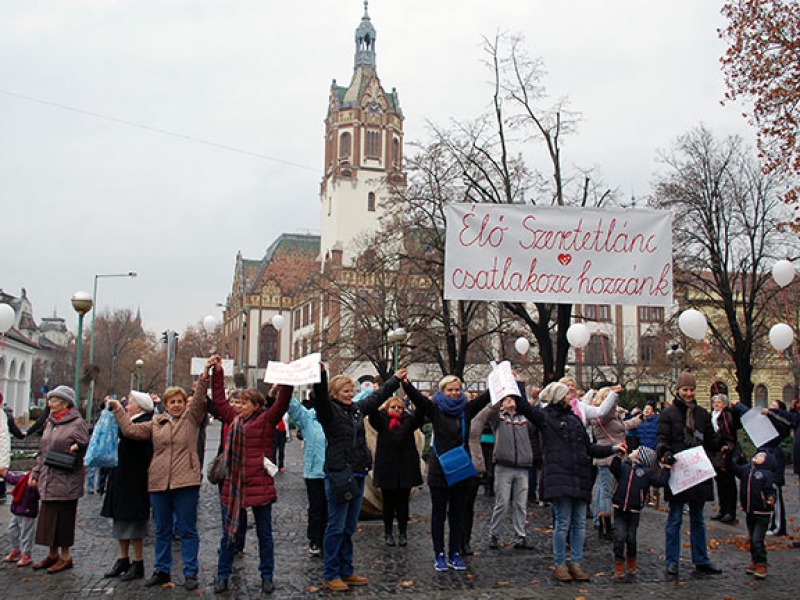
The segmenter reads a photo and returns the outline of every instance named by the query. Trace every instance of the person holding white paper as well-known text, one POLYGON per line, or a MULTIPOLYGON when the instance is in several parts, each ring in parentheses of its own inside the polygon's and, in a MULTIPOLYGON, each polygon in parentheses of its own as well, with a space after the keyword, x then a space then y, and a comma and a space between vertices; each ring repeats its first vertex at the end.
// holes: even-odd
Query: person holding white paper
MULTIPOLYGON (((660 413, 656 439, 656 450, 658 458, 662 463, 669 465, 674 464, 674 455, 686 449, 701 446, 705 448, 714 437, 709 412, 697 404, 695 394, 696 385, 694 375, 685 369, 676 380, 677 394, 672 403, 660 413)), ((668 503, 669 511, 665 529, 665 551, 666 573, 669 578, 677 578, 679 574, 682 518, 685 506, 689 506, 690 524, 691 558, 698 574, 717 574, 722 572, 713 565, 708 555, 705 524, 703 513, 705 502, 714 500, 713 479, 708 479, 674 495, 669 487, 665 490, 665 498, 668 503)))
MULTIPOLYGON (((757 448, 757 452, 766 452, 773 460, 775 464, 775 478, 776 500, 767 535, 778 536, 787 535, 787 526, 785 508, 782 489, 785 484, 785 477, 786 459, 780 444, 791 434, 794 424, 794 419, 786 410, 785 403, 775 400, 769 403, 769 407, 761 410, 761 414, 767 417, 778 432, 778 436, 762 444, 757 448)), ((737 399, 730 402, 741 417, 751 410, 737 399)))

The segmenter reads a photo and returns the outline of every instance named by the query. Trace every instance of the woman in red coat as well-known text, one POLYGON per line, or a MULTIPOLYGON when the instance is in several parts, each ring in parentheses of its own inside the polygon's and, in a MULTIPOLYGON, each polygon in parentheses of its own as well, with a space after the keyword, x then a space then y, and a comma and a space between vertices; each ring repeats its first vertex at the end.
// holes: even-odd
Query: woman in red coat
POLYGON ((236 550, 236 542, 240 509, 252 507, 259 544, 259 569, 262 581, 262 593, 273 593, 274 549, 271 516, 271 505, 277 498, 273 479, 264 469, 263 458, 271 455, 275 430, 287 409, 291 398, 292 387, 278 386, 277 399, 269 409, 265 408, 265 397, 256 389, 246 389, 237 396, 239 401, 234 409, 224 395, 214 396, 214 407, 221 421, 229 426, 225 450, 226 462, 228 472, 223 485, 221 495, 223 532, 220 544, 217 573, 214 589, 215 593, 221 593, 227 589, 236 550))

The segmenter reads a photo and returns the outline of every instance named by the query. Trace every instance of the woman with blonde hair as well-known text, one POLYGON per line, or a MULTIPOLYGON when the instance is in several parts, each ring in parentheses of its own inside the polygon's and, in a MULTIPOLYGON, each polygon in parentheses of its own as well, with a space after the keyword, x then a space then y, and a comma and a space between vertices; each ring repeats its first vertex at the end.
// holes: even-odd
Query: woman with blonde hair
POLYGON ((446 376, 439 383, 439 389, 431 399, 421 393, 405 378, 402 382, 404 390, 418 411, 433 423, 433 450, 429 459, 428 481, 432 502, 431 529, 435 558, 434 567, 436 571, 463 570, 467 568, 461 559, 463 526, 469 492, 469 478, 449 485, 438 457, 461 446, 469 453, 469 436, 471 421, 489 401, 489 394, 486 390, 475 400, 468 402, 466 394, 462 390, 462 382, 457 376, 446 376), (444 535, 445 521, 449 521, 448 555, 445 555, 444 535))
POLYGON ((176 386, 167 388, 162 396, 166 412, 157 415, 149 422, 134 423, 117 400, 109 400, 109 404, 124 436, 134 440, 152 440, 153 456, 148 471, 148 485, 151 505, 156 524, 155 561, 153 574, 145 583, 146 588, 171 582, 173 527, 180 539, 186 590, 192 591, 198 588, 198 570, 199 537, 197 530, 197 507, 202 476, 197 449, 197 440, 202 423, 207 417, 207 391, 213 370, 213 394, 215 398, 225 394, 220 357, 211 357, 199 379, 193 396, 189 399, 184 389, 176 386))

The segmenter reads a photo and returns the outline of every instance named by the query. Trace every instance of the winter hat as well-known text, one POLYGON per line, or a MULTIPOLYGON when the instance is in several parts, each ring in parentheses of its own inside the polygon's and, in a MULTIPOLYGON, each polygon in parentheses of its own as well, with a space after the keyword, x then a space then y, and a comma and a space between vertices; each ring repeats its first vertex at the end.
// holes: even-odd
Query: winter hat
POLYGON ((569 388, 564 384, 555 382, 549 384, 540 392, 539 397, 541 402, 549 404, 556 404, 562 402, 569 392, 569 388))
POLYGON ((75 407, 75 394, 73 389, 65 385, 61 385, 47 393, 47 399, 54 398, 52 397, 58 398, 65 402, 69 408, 75 407))
POLYGON ((639 446, 638 451, 638 459, 641 464, 646 467, 651 468, 653 467, 656 461, 656 454, 654 450, 646 446, 639 446))
POLYGON ((683 387, 687 387, 696 388, 696 383, 695 378, 691 371, 687 370, 683 370, 678 377, 676 387, 679 389, 683 387))
POLYGON ((129 400, 133 401, 145 412, 152 412, 154 409, 154 403, 149 394, 143 392, 131 390, 128 396, 129 400))

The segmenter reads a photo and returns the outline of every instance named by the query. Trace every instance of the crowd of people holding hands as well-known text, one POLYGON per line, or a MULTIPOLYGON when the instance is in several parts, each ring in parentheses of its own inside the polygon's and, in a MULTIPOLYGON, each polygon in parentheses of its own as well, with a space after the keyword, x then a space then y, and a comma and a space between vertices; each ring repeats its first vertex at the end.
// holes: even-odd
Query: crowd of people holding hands
MULTIPOLYGON (((468 570, 464 557, 472 554, 474 507, 481 479, 492 473, 494 502, 486 545, 497 549, 509 522, 514 548, 530 548, 526 529, 527 505, 532 499, 552 509, 553 576, 560 582, 591 580, 582 565, 588 519, 592 519, 601 539, 612 540, 613 580, 626 580, 637 573, 637 530, 645 507, 666 503, 665 572, 670 579, 679 576, 682 519, 688 510, 692 565, 698 574, 720 573, 709 557, 703 508, 717 490, 718 513, 710 517, 725 524, 737 521, 737 503, 745 515, 752 560, 746 572, 760 579, 767 576, 766 534, 786 535, 786 517, 782 491, 786 461, 780 444, 800 426, 799 414, 776 401, 763 411, 779 434, 746 457, 737 435, 748 408, 731 396, 722 382, 712 385, 709 412, 697 401, 695 376, 687 370, 678 375, 675 398, 658 414, 653 403, 630 412, 618 406, 624 388, 608 384, 583 394, 570 376, 540 388, 520 382, 497 398, 488 390, 472 395, 457 376, 444 377, 431 397, 417 389, 402 367, 382 385, 356 395, 356 381, 344 375, 330 376, 321 364, 319 381, 302 400, 289 385, 275 385, 266 396, 258 389, 226 390, 220 356, 211 356, 190 397, 181 387, 168 387, 160 397, 132 391, 124 401, 108 398, 104 402, 119 426, 118 462, 108 473, 101 514, 111 519, 119 555, 104 576, 128 581, 140 579, 149 587, 172 582, 173 539, 179 539, 185 589, 197 590, 199 565, 198 501, 203 475, 204 428, 211 414, 224 426, 216 460, 208 469, 219 489, 221 527, 214 593, 228 590, 235 556, 243 549, 248 509, 254 518, 262 593, 273 593, 275 568, 272 507, 278 496, 275 475, 284 466, 278 449, 285 439, 287 413, 303 441, 303 478, 306 485, 308 554, 322 559, 323 588, 336 593, 369 583, 356 569, 354 538, 369 473, 380 494, 386 546, 408 545, 411 491, 424 483, 417 437, 426 422, 432 429, 426 478, 431 500, 430 527, 434 570, 468 570), (717 475, 673 494, 670 472, 684 450, 703 447, 717 475), (145 580, 144 545, 152 513, 155 529, 153 571, 145 580), (376 433, 374 452, 367 443, 366 422, 376 433), (490 454, 484 453, 480 439, 488 433, 493 441, 490 454)), ((62 385, 49 392, 36 465, 27 473, 9 472, 11 421, 0 410, 0 475, 11 487, 10 551, 4 560, 53 574, 72 568, 78 500, 85 494, 85 470, 81 460, 91 440, 88 427, 75 405, 74 390, 62 385), (34 543, 49 549, 36 563, 32 555, 34 543)), ((800 435, 795 436, 795 459, 800 452, 800 435)))

